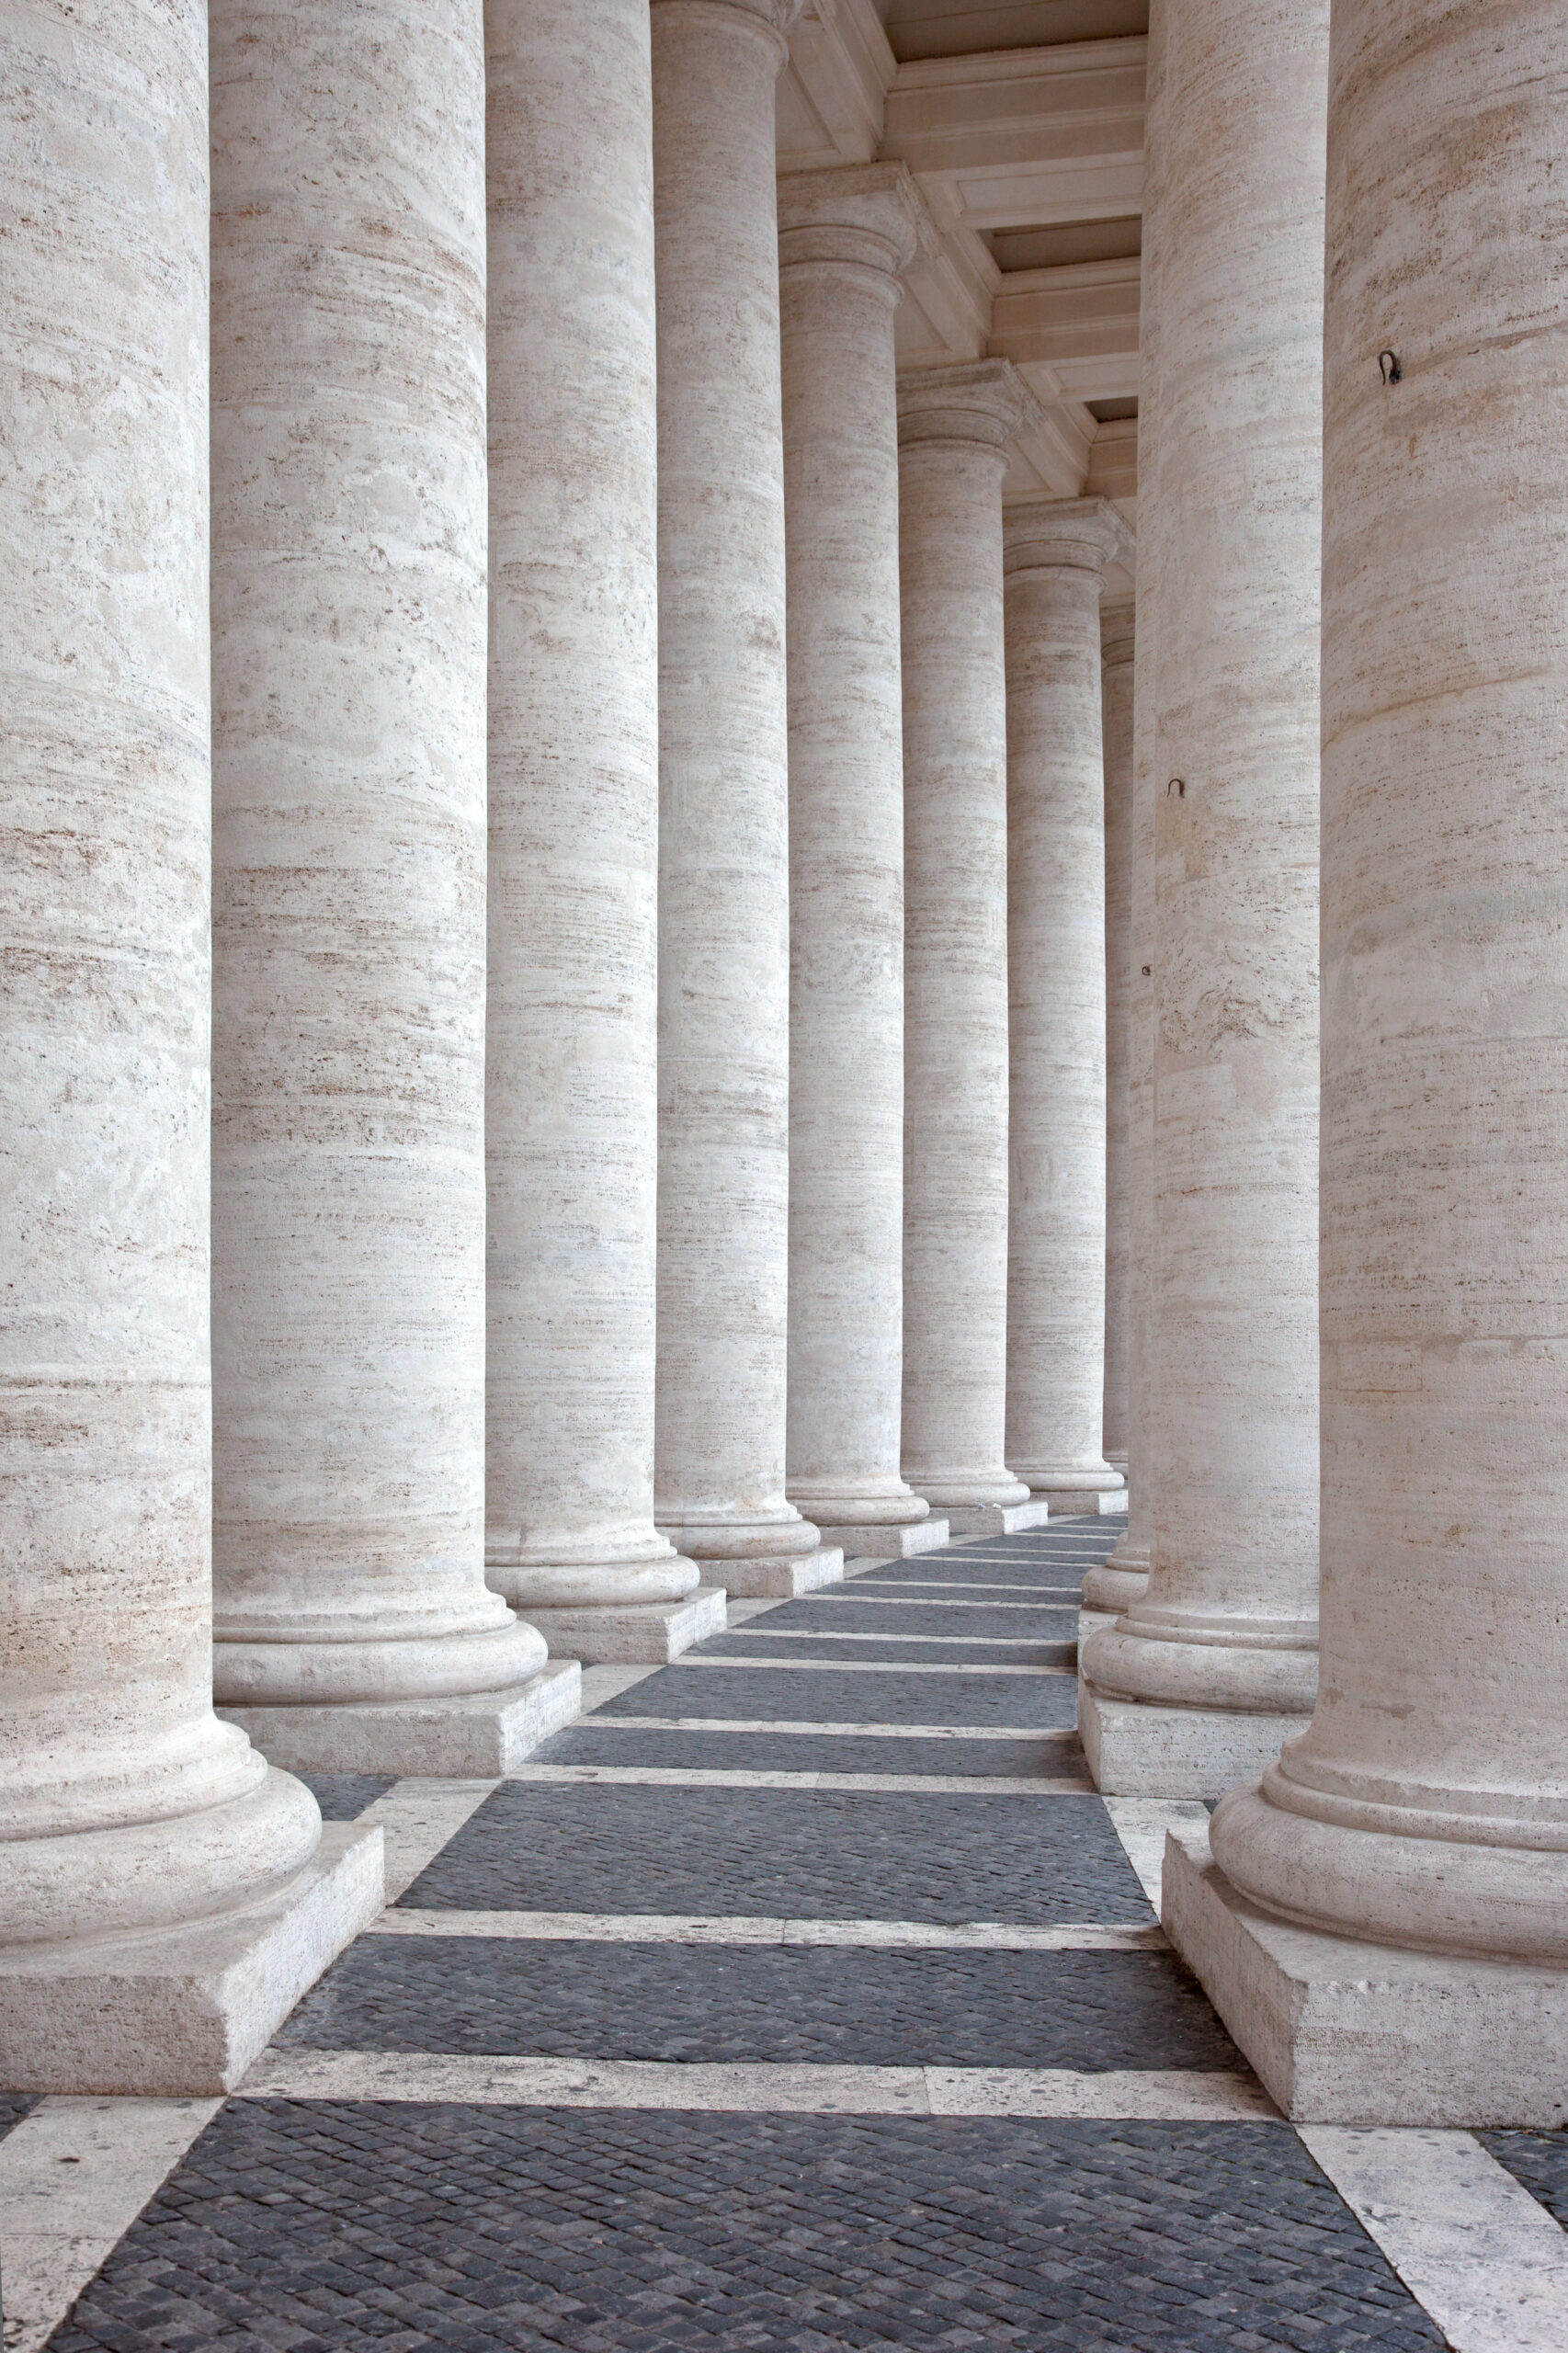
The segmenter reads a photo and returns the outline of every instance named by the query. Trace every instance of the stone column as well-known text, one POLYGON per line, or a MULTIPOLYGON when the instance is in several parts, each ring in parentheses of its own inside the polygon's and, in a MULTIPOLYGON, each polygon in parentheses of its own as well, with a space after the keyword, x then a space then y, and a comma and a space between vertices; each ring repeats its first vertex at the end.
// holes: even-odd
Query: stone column
POLYGON ((1107 1034, 1105 1367, 1102 1420, 1105 1459, 1126 1476, 1128 1461, 1131 1250, 1129 1227, 1130 1063, 1132 960, 1133 714, 1134 604, 1131 597, 1101 602, 1101 623, 1107 1034))
POLYGON ((487 1577, 559 1649, 586 1659, 668 1657, 687 1646, 710 1603, 688 1603, 699 1574, 653 1527, 658 766, 656 439, 651 66, 648 0, 492 0, 486 8, 491 582, 488 1077, 487 1577))
POLYGON ((1006 1453, 1008 1467, 1058 1514, 1096 1513, 1125 1505, 1125 1479, 1104 1460, 1107 1145, 1104 767, 1099 601, 1108 562, 1131 556, 1131 532, 1110 501, 1096 499, 1018 501, 1004 509, 1007 761, 1007 915, 1010 1052, 1006 1453))
POLYGON ((1568 1714, 1562 1663, 1568 1497, 1568 1196, 1562 1184, 1568 1073, 1568 808, 1562 793, 1568 670, 1562 620, 1568 590, 1568 358, 1558 256, 1568 22, 1554 0, 1446 7, 1335 0, 1326 250, 1323 692, 1323 1659, 1322 1692, 1310 1731, 1214 1816, 1215 1870, 1178 1859, 1178 1935, 1239 2039, 1291 2112, 1359 2123, 1561 2126, 1568 2113, 1568 1714))
POLYGON ((1029 413, 1030 395, 1009 362, 992 360, 913 372, 898 380, 906 858, 903 1475, 935 1507, 957 1506, 956 1526, 1000 1525, 1008 1507, 1041 1520, 1049 1515, 1006 1466, 1008 1052, 1006 906, 1006 734, 1001 491, 1007 443, 1029 413))
POLYGON ((1079 1624, 1079 1642, 1146 1592, 1151 1556, 1153 1494, 1148 1424, 1151 1353, 1150 1314, 1154 1235, 1153 1198, 1153 779, 1157 764, 1154 655, 1156 609, 1154 553, 1165 518, 1157 486, 1159 449, 1160 267, 1165 205, 1165 0, 1151 0, 1145 87, 1144 205, 1140 276, 1140 341, 1138 440, 1137 623, 1131 672, 1132 727, 1130 860, 1131 979, 1128 1015, 1127 1165, 1129 1269, 1128 1300, 1128 1529, 1106 1563, 1086 1573, 1079 1624))
POLYGON ((784 529, 774 89, 796 0, 653 0, 653 124, 658 337, 661 763, 656 1519, 719 1586, 744 1593, 795 1590, 801 1575, 820 1583, 835 1563, 796 1564, 819 1550, 817 1529, 785 1499, 789 1153, 789 899, 784 529))
POLYGON ((483 1584, 485 574, 483 68, 481 0, 217 0, 213 9, 214 1276, 216 1696, 278 1762, 396 1773, 500 1773, 576 1701, 571 1670, 534 1682, 546 1645, 483 1584))
POLYGON ((1153 1192, 1156 1246, 1147 1413, 1153 1495, 1153 1558, 1147 1594, 1084 1646, 1082 1728, 1092 1771, 1107 1791, 1209 1798, 1258 1769, 1310 1711, 1315 1686, 1317 1520, 1316 1272, 1318 710, 1323 148, 1327 69, 1327 0, 1192 0, 1166 23, 1157 477, 1139 508, 1159 507, 1151 591, 1157 731, 1153 1192))
POLYGON ((209 1223, 208 142, 205 10, 179 0, 83 11, 58 0, 15 0, 0 24, 0 115, 6 154, 0 353, 7 460, 0 479, 7 756, 0 783, 7 845, 0 882, 7 1007, 0 1061, 8 1301, 0 1368, 8 1488, 0 1751, 0 2085, 44 2092, 196 2096, 231 2087, 302 1990, 381 1904, 380 1834, 323 1828, 314 1798, 213 1714, 210 1689, 209 1223))
POLYGON ((791 999, 788 1495, 817 1521, 826 1544, 896 1554, 944 1540, 948 1529, 900 1477, 903 1271, 903 824, 898 550, 898 462, 893 322, 901 272, 915 255, 922 206, 905 166, 876 165, 795 176, 779 184, 788 611, 791 999))

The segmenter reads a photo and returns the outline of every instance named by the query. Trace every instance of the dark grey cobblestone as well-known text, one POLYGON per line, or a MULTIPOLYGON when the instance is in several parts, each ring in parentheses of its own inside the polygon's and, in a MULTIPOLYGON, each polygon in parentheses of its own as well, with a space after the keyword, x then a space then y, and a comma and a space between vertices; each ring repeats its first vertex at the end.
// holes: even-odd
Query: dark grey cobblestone
POLYGON ((498 1787, 401 1900, 409 1908, 520 1909, 1032 1923, 1147 1922, 1153 1915, 1097 1797, 875 1793, 602 1785, 593 1788, 512 1781, 498 1787))
POLYGON ((21 2094, 0 2093, 0 2140, 35 2107, 39 2096, 21 2094))
POLYGON ((324 1821, 349 1821, 357 1817, 395 1785, 395 1777, 349 1773, 300 1774, 294 1777, 305 1782, 316 1797, 324 1821))
POLYGON ((1200 1992, 1173 1956, 1159 1954, 973 1952, 655 1945, 367 1937, 351 1949, 292 2015, 278 2041, 314 2048, 679 2061, 803 2063, 828 2064, 1242 2070, 1244 2065, 1200 1992))
POLYGON ((912 1596, 878 1602, 872 1594, 862 1597, 824 1599, 810 1596, 778 1607, 739 1632, 754 1632, 766 1629, 796 1633, 850 1633, 886 1635, 899 1641, 924 1634, 949 1640, 959 1636, 981 1639, 1059 1641, 1075 1637, 1077 1604, 1028 1606, 1025 1596, 1013 1597, 1025 1606, 995 1608, 938 1597, 926 1606, 912 1596))
POLYGON ((876 2347, 905 2353, 1423 2353, 1443 2343, 1286 2125, 1120 2125, 956 2119, 749 2117, 232 2101, 203 2134, 51 2340, 52 2353, 841 2353, 876 2347))
POLYGON ((1019 1643, 908 1642, 879 1631, 874 1644, 829 1631, 782 1630, 760 1635, 750 1626, 742 1626, 724 1635, 711 1637, 698 1646, 704 1656, 756 1656, 778 1651, 779 1656, 816 1657, 852 1664, 880 1662, 921 1665, 931 1665, 1037 1666, 1069 1672, 1075 1665, 1076 1643, 1074 1639, 1019 1643))
POLYGON ((1483 2131, 1476 2135, 1482 2143, 1563 2227, 1568 2229, 1568 2131, 1483 2131))
POLYGON ((597 1714, 833 1722, 917 1723, 1026 1730, 1074 1729, 1077 1687, 1072 1676, 1005 1677, 876 1674, 858 1677, 833 1670, 739 1668, 717 1670, 676 1665, 661 1670, 606 1702, 597 1714))
POLYGON ((555 1735, 537 1752, 534 1761, 544 1763, 757 1771, 910 1774, 983 1778, 1086 1778, 1086 1768, 1077 1737, 1068 1734, 986 1740, 857 1737, 851 1734, 782 1734, 604 1729, 592 1717, 555 1735))
POLYGON ((950 1561, 940 1552, 912 1561, 892 1563, 858 1574, 850 1582, 855 1591, 873 1591, 881 1585, 926 1585, 934 1580, 961 1591, 972 1586, 982 1590, 994 1586, 1012 1590, 1014 1598, 1024 1598, 1033 1589, 1042 1594, 1078 1596, 1087 1565, 1064 1563, 1036 1571, 1028 1563, 1002 1561, 993 1562, 964 1558, 950 1561))

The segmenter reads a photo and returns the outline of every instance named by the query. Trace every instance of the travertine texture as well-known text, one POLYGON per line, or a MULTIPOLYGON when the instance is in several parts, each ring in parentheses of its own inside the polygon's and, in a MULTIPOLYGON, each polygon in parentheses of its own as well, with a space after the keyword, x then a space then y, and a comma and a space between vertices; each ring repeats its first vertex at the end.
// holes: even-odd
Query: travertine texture
POLYGON ((1153 802, 1158 754, 1154 660, 1157 561, 1165 511, 1159 494, 1160 268, 1164 237, 1166 150, 1165 58, 1166 0, 1151 0, 1145 88, 1144 199, 1141 261, 1138 457, 1137 626, 1132 665, 1133 712, 1130 860, 1131 979, 1128 1009, 1127 1144, 1128 1249, 1126 1473, 1129 1490, 1128 1529, 1106 1565, 1088 1571, 1083 1592, 1087 1609, 1119 1612, 1146 1592, 1153 1524, 1153 1468, 1149 1445, 1150 1322, 1154 1241, 1153 1180, 1154 886, 1153 802))
POLYGON ((1108 560, 1131 557, 1131 533, 1115 507, 1106 499, 1038 500, 1013 503, 1004 512, 1007 768, 1007 916, 1010 1050, 1006 1463, 1036 1494, 1074 1504, 1125 1483, 1102 1452, 1106 1288, 1106 1020, 1104 774, 1099 601, 1108 560))
POLYGON ((928 1506, 901 1479, 903 1083, 903 822, 899 593, 897 422, 892 326, 901 273, 915 255, 922 210, 908 172, 895 164, 794 176, 778 186, 788 605, 790 925, 790 1232, 788 1495, 820 1524, 903 1524, 925 1518, 928 1506))
MULTIPOLYGON (((1568 813, 1562 788, 1568 673, 1562 619, 1568 583, 1568 362, 1560 259, 1568 217, 1562 171, 1568 22, 1549 0, 1436 7, 1345 0, 1335 9, 1327 253, 1324 691, 1324 1677, 1312 1732, 1215 1819, 1214 1857, 1241 1892, 1308 1924, 1438 1951, 1563 1962, 1568 1946, 1563 1628, 1568 1517, 1568 1198, 1562 1186, 1568 1071, 1568 813), (1403 373, 1385 384, 1378 351, 1392 347, 1403 373)), ((1562 2034, 1527 2052, 1562 2101, 1568 2092, 1562 2034)))
MULTIPOLYGON (((7 1535, 0 1580, 0 1939, 34 1951, 28 1966, 46 2006, 71 1961, 42 1949, 58 1940, 99 1937, 112 1974, 118 1930, 169 1927, 297 1888, 321 1837, 315 1801, 212 1714, 210 1686, 209 1089, 208 291, 205 13, 193 0, 151 0, 140 8, 15 0, 0 23, 0 209, 6 261, 0 297, 6 462, 0 474, 6 706, 2 927, 9 993, 0 1065, 7 1302, 0 1384, 6 1419, 7 1535)), ((165 1984, 164 2054, 177 2075, 183 2049, 165 1984)), ((124 2013, 107 1998, 97 2014, 102 2037, 123 2033, 124 2013)))
POLYGON ((1023 1504, 1029 1490, 1006 1468, 1007 1156, 1006 750, 1001 491, 1006 444, 1030 409, 1030 396, 1008 361, 993 360, 908 373, 898 380, 906 866, 903 1475, 933 1506, 1023 1504))
MULTIPOLYGON (((545 1644, 484 1586, 483 1552, 485 545, 483 69, 480 0, 218 0, 212 15, 214 460, 214 1280, 216 1691, 221 1703, 333 1708, 515 1687, 543 1661, 545 1644)), ((317 1762, 334 1762, 330 1722, 317 1762)))
POLYGON ((1130 1245, 1130 1047, 1133 974, 1131 908, 1133 815, 1133 673, 1135 641, 1133 599, 1120 598, 1101 605, 1106 1013, 1106 1241, 1103 1442, 1106 1459, 1125 1472, 1129 1455, 1130 1245))
POLYGON ((795 0, 653 0, 653 124, 659 388, 660 861, 656 1519, 676 1543, 700 1560, 788 1557, 815 1549, 817 1530, 785 1500, 789 1148, 789 906, 784 530, 773 89, 795 0))
POLYGON ((582 1609, 678 1601, 699 1578, 653 1526, 658 761, 656 472, 652 113, 648 0, 491 0, 486 9, 491 580, 489 895, 486 1142, 489 1186, 486 1562, 490 1583, 556 1641, 562 1631, 549 1605, 582 1609))
MULTIPOLYGON (((1158 507, 1153 574, 1139 615, 1153 625, 1157 738, 1153 1185, 1155 1254, 1148 1399, 1154 1553, 1147 1595, 1085 1645, 1082 1671, 1094 1692, 1153 1705, 1292 1714, 1310 1708, 1315 1686, 1316 1495, 1316 934, 1323 146, 1327 78, 1327 0, 1192 0, 1165 22, 1156 477, 1140 487, 1141 517, 1158 507)), ((1105 1733, 1103 1787, 1118 1789, 1118 1747, 1105 1733)))

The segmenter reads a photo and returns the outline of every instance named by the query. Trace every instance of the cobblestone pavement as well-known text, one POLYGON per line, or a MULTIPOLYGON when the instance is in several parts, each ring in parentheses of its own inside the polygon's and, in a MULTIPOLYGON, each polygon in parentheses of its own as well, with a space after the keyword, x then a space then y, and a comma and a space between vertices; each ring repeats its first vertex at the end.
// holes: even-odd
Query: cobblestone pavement
MULTIPOLYGON (((1098 2353, 1373 2353, 1446 2341, 1290 2127, 1280 2121, 1194 2122, 1161 2109, 1162 2086, 1251 2081, 1199 1988, 1155 1937, 1151 1905, 1101 1800, 1059 1787, 1083 1778, 1071 1676, 1038 1670, 1061 1654, 1081 1574, 1119 1536, 1116 1520, 1071 1522, 887 1563, 823 1595, 780 1605, 703 1647, 703 1657, 811 1654, 834 1667, 680 1665, 646 1674, 540 1752, 542 1765, 964 1779, 971 1791, 502 1781, 400 1899, 406 1933, 364 1936, 294 2011, 267 2066, 329 2054, 552 2060, 808 2070, 828 2086, 861 2069, 1060 2070, 1062 2083, 1129 2085, 1127 2116, 836 2112, 736 2105, 619 2106, 588 2089, 563 2105, 398 2097, 393 2074, 373 2097, 235 2097, 220 2109, 49 2340, 56 2353, 837 2353, 1091 2349, 1098 2353), (844 1945, 783 1941, 783 1921, 874 1925, 844 1945), (985 1935, 1047 1938, 1049 1949, 985 1944, 985 1935), (664 1942, 627 1915, 673 1915, 664 1942), (984 1786, 1029 1779, 1058 1786, 1034 1795, 984 1786), (999 1676, 990 1657, 1037 1671, 999 1676)), ((1554 2213, 1568 2215, 1564 2135, 1481 2135, 1502 2165, 1554 2213)), ((349 1820, 396 1787, 373 1776, 312 1776, 324 1813, 349 1820)), ((0 2136, 33 2104, 0 2099, 0 2136)))

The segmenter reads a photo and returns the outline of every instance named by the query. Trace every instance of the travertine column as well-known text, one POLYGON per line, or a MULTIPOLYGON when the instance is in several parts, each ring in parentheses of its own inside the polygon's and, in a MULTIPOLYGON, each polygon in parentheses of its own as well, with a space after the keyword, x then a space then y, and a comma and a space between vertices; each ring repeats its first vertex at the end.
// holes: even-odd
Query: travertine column
POLYGON ((489 1582, 560 1647, 584 1658, 666 1656, 690 1640, 697 1572, 653 1525, 658 771, 656 473, 652 115, 648 0, 490 0, 486 8, 491 573, 489 963, 486 1143, 489 1186, 486 1561, 489 1582))
POLYGON ((1318 603, 1323 165, 1328 0, 1193 0, 1166 22, 1157 478, 1139 506, 1159 506, 1154 576, 1139 611, 1153 622, 1159 777, 1155 799, 1154 1280, 1148 1404, 1154 1554, 1147 1595, 1085 1644, 1083 1731, 1092 1770, 1107 1790, 1210 1797, 1259 1768, 1315 1691, 1318 603))
POLYGON ((483 1584, 485 568, 483 66, 480 0, 217 0, 212 11, 213 144, 215 980, 214 1271, 216 1693, 278 1759, 398 1772, 498 1772, 517 1754, 543 1695, 519 1696, 546 1647, 483 1584))
POLYGON ((1131 980, 1128 1013, 1127 1166, 1129 1267, 1127 1346, 1128 1529, 1108 1562, 1085 1576, 1080 1642, 1093 1630, 1092 1616, 1117 1615, 1146 1592, 1151 1556, 1153 1488, 1148 1424, 1152 1360, 1150 1317, 1154 1245, 1153 1142, 1154 834, 1153 801, 1158 754, 1154 650, 1158 600, 1153 591, 1165 511, 1158 491, 1159 437, 1160 273, 1166 207, 1165 0, 1151 0, 1145 85, 1144 202, 1141 262, 1138 446, 1137 627, 1132 661, 1132 737, 1130 859, 1131 980))
POLYGON ((1568 725, 1568 339, 1562 300, 1562 119, 1568 98, 1568 22, 1556 0, 1438 6, 1335 0, 1328 181, 1324 570, 1323 1651, 1322 1695, 1309 1733, 1214 1817, 1213 1851, 1234 1887, 1290 1920, 1338 1933, 1307 1938, 1245 1912, 1238 1961, 1235 1898, 1190 1901, 1183 1934, 1207 1980, 1220 1968, 1233 2023, 1256 2055, 1258 2010, 1234 1999, 1244 1971, 1275 2018, 1289 2017, 1297 2111, 1395 2122, 1561 2124, 1568 2111, 1568 1702, 1562 1670, 1568 1525, 1568 1198, 1563 1180, 1568 1081, 1568 813, 1562 765, 1568 725), (1340 2051, 1307 2042, 1316 1998, 1278 2004, 1278 1957, 1312 1986, 1331 1978, 1340 2051), (1368 1954, 1365 1938, 1408 1949, 1397 1957, 1368 1954))
POLYGON ((916 252, 920 201, 903 165, 871 165, 792 176, 779 185, 788 607, 791 999, 788 1485, 790 1499, 815 1518, 828 1541, 898 1552, 928 1508, 900 1477, 903 1249, 903 824, 898 551, 898 463, 893 321, 901 272, 916 252))
POLYGON ((1105 1369, 1102 1417, 1105 1460, 1126 1473, 1128 1454, 1131 1250, 1129 1233, 1130 1043, 1132 969, 1133 706, 1134 603, 1130 597, 1102 603, 1101 619, 1107 1032, 1105 1369))
POLYGON ((1010 1056, 1006 1457, 1009 1468, 1058 1513, 1092 1513, 1124 1502, 1124 1479, 1102 1455, 1106 1292, 1106 1026, 1104 768, 1099 602, 1107 562, 1131 556, 1131 533, 1111 502, 1096 499, 1018 501, 1003 511, 1006 656, 1008 955, 1010 1056))
POLYGON ((818 1549, 817 1531, 785 1498, 789 1146, 789 907, 784 538, 774 89, 795 0, 653 0, 654 176, 658 302, 661 765, 656 1518, 718 1585, 739 1590, 792 1589, 795 1560, 818 1549))
POLYGON ((187 0, 85 10, 60 0, 15 0, 0 24, 5 465, 0 472, 6 756, 0 905, 8 1000, 0 1060, 7 1302, 2 1370, 8 1518, 0 1605, 0 2084, 14 2089, 153 2094, 217 2092, 235 2080, 301 1991, 381 1903, 379 1837, 323 1834, 314 1798, 213 1715, 210 1685, 209 1072, 208 299, 205 10, 187 0))
POLYGON ((908 373, 898 383, 906 870, 903 1474, 935 1507, 1027 1506, 1029 1490, 1006 1468, 1008 1053, 1006 911, 1006 736, 1001 490, 1007 443, 1029 412, 1030 396, 1009 362, 994 360, 908 373))

